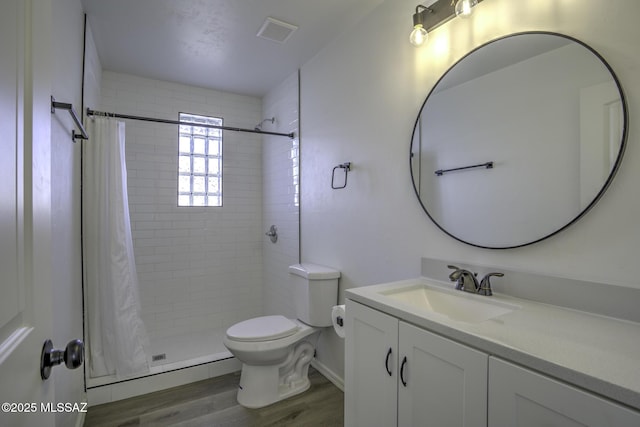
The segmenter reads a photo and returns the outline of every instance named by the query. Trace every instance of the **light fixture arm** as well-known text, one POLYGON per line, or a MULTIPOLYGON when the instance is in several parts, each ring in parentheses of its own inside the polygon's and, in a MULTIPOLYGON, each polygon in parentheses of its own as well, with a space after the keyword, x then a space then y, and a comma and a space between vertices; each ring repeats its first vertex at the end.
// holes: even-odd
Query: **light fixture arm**
MULTIPOLYGON (((444 24, 453 18, 456 17, 455 6, 457 2, 454 0, 439 0, 427 7, 421 4, 418 4, 413 15, 413 24, 414 28, 420 25, 427 33, 444 24)), ((478 4, 484 0, 477 0, 478 4)))
POLYGON ((423 5, 420 4, 416 6, 416 10, 413 16, 413 23, 414 27, 417 25, 424 25, 425 17, 427 13, 433 13, 433 11, 429 8, 423 5))

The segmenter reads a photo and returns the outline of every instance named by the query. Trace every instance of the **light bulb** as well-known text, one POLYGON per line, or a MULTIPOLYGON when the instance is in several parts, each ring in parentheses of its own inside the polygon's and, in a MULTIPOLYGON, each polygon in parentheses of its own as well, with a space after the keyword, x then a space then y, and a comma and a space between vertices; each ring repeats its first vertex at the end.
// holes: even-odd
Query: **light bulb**
POLYGON ((410 35, 409 39, 412 44, 417 47, 420 46, 426 42, 428 38, 428 33, 424 28, 422 24, 416 24, 414 28, 410 35))
POLYGON ((477 5, 478 0, 458 0, 455 5, 455 12, 456 16, 464 17, 469 17, 473 11, 473 7, 477 5))

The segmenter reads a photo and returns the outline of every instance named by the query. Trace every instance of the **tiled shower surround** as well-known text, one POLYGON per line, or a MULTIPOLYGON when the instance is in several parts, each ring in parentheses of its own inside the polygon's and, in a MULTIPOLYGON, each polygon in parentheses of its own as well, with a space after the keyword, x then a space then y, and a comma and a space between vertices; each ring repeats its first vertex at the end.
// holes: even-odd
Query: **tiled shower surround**
MULTIPOLYGON (((126 154, 131 221, 142 308, 142 315, 155 351, 154 341, 164 341, 168 338, 225 328, 238 321, 261 315, 263 311, 262 248, 264 235, 262 221, 262 156, 261 135, 225 131, 223 142, 223 207, 177 207, 177 126, 127 120, 126 125, 126 154)), ((224 125, 251 129, 262 120, 262 101, 258 98, 221 92, 105 71, 102 80, 102 111, 178 120, 178 112, 223 117, 224 125)), ((194 357, 188 354, 180 355, 166 355, 171 361, 194 357)))
POLYGON ((239 369, 239 363, 233 359, 212 363, 206 363, 229 355, 222 342, 226 327, 232 323, 263 314, 279 314, 296 317, 286 267, 299 261, 299 207, 298 72, 292 75, 260 99, 164 82, 104 71, 102 81, 102 110, 118 113, 177 119, 178 113, 183 112, 224 117, 225 125, 252 128, 263 119, 275 117, 275 123, 264 123, 263 130, 296 134, 296 139, 229 132, 224 134, 224 204, 222 208, 178 208, 176 191, 177 169, 177 131, 176 126, 127 121, 127 159, 129 195, 136 260, 141 293, 143 319, 150 333, 152 355, 165 354, 167 358, 152 362, 151 372, 164 374, 108 385, 112 378, 91 379, 88 397, 92 404, 100 404, 220 375, 239 369), (264 234, 271 223, 278 227, 279 241, 273 245, 264 234))

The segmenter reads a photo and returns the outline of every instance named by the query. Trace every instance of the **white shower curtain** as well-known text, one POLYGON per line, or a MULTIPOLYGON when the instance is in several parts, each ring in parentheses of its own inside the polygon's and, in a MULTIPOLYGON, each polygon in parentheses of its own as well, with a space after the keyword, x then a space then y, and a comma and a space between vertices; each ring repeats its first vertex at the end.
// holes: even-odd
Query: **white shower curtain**
POLYGON ((96 117, 88 123, 90 139, 83 142, 83 242, 87 307, 90 377, 115 375, 119 378, 130 377, 148 372, 148 337, 140 313, 140 302, 129 215, 125 155, 125 124, 110 118, 96 117))

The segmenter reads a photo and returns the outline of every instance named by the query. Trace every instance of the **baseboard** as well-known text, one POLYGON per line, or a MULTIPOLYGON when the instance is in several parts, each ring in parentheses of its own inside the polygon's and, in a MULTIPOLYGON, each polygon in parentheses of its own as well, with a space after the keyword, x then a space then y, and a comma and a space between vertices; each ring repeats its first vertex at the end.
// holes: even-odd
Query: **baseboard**
POLYGON ((321 362, 314 358, 311 363, 312 368, 313 367, 324 376, 337 387, 344 392, 344 380, 334 372, 321 362))

